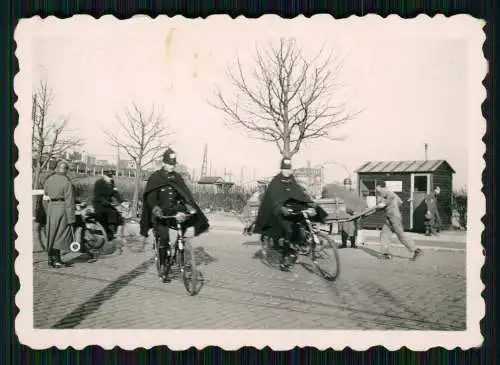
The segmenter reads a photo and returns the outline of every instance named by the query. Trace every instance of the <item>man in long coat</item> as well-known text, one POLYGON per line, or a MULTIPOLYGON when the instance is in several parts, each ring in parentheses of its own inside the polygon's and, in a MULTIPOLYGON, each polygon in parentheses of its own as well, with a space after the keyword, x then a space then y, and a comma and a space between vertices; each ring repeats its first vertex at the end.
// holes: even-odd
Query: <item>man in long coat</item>
POLYGON ((141 217, 140 230, 141 236, 148 237, 149 229, 154 228, 156 234, 159 240, 158 244, 160 265, 160 276, 164 279, 165 262, 170 246, 170 238, 169 233, 170 227, 176 228, 176 223, 175 219, 165 219, 161 216, 172 216, 180 212, 190 214, 182 224, 183 235, 189 227, 194 227, 194 234, 197 236, 207 231, 210 226, 206 217, 199 207, 181 175, 175 171, 176 159, 175 152, 169 148, 164 154, 163 159, 164 166, 159 170, 155 171, 149 178, 147 182, 143 197, 143 207, 141 217))
POLYGON ((116 187, 112 178, 113 174, 113 171, 109 170, 104 172, 103 176, 94 183, 94 192, 92 202, 93 207, 96 215, 96 219, 102 224, 106 231, 107 235, 109 241, 113 239, 118 227, 123 225, 123 219, 120 213, 115 207, 115 203, 121 203, 123 200, 116 187))
POLYGON ((50 266, 56 268, 67 266, 61 259, 61 250, 67 251, 71 242, 74 240, 73 233, 73 226, 76 222, 75 215, 75 193, 73 185, 67 175, 69 168, 67 161, 60 161, 56 168, 56 172, 47 178, 44 184, 44 206, 46 214, 46 224, 47 246, 49 262, 50 266))
POLYGON ((425 231, 426 229, 425 235, 429 236, 432 234, 436 234, 440 231, 441 225, 441 220, 438 208, 438 202, 437 198, 440 193, 440 188, 436 187, 433 191, 424 198, 427 208, 425 219, 425 231))
POLYGON ((289 215, 292 212, 297 212, 304 209, 313 208, 316 214, 311 219, 322 223, 328 214, 321 207, 315 204, 304 188, 299 185, 292 173, 292 167, 290 158, 283 158, 280 165, 281 171, 271 180, 266 191, 263 196, 253 231, 255 233, 259 233, 271 238, 276 243, 283 239, 283 247, 281 251, 281 262, 280 266, 283 271, 288 269, 294 256, 294 251, 291 246, 294 243, 300 243, 302 240, 297 224, 301 218, 289 215))

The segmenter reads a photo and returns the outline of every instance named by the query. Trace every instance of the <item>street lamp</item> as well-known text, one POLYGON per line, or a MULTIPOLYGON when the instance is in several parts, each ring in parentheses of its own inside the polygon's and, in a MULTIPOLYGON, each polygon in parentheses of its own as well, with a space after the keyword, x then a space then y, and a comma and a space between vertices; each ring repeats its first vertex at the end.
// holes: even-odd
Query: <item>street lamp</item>
POLYGON ((345 178, 343 182, 344 184, 344 186, 346 190, 351 191, 352 189, 352 181, 350 177, 346 177, 348 178, 345 178))
POLYGON ((341 167, 347 174, 349 176, 345 178, 343 182, 346 189, 347 190, 351 191, 352 189, 352 183, 351 174, 349 170, 345 165, 332 160, 323 163, 317 166, 318 167, 322 167, 320 168, 324 169, 325 165, 332 164, 341 167))

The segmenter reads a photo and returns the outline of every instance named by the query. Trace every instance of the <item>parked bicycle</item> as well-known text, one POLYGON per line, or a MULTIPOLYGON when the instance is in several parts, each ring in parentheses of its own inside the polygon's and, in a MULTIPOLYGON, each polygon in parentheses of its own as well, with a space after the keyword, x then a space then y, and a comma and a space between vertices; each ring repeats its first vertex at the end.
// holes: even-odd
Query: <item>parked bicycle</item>
POLYGON ((76 220, 73 232, 73 241, 70 245, 70 250, 73 252, 87 252, 94 256, 96 252, 100 250, 108 241, 105 228, 97 221, 93 208, 84 201, 77 201, 75 213, 76 220))
POLYGON ((195 257, 190 242, 187 241, 183 234, 182 223, 189 218, 190 214, 184 213, 177 213, 176 215, 170 216, 159 216, 158 219, 175 219, 177 235, 175 242, 167 251, 167 255, 165 265, 165 271, 161 272, 159 253, 159 236, 155 230, 154 235, 154 242, 155 262, 158 273, 158 275, 164 277, 164 281, 168 281, 168 277, 172 270, 173 266, 178 265, 183 283, 188 294, 192 296, 197 294, 199 289, 198 284, 201 280, 201 274, 197 270, 195 257))
MULTIPOLYGON (((336 280, 340 274, 340 261, 339 256, 335 242, 324 232, 319 229, 316 224, 311 221, 310 217, 312 213, 309 208, 298 212, 290 211, 289 217, 294 217, 298 218, 296 224, 300 234, 300 240, 291 246, 296 251, 290 264, 293 265, 300 263, 307 269, 316 273, 326 280, 332 282, 336 280)), ((277 242, 265 236, 261 239, 262 253, 261 258, 266 265, 274 267, 279 254, 277 252, 280 248, 281 239, 277 242)))

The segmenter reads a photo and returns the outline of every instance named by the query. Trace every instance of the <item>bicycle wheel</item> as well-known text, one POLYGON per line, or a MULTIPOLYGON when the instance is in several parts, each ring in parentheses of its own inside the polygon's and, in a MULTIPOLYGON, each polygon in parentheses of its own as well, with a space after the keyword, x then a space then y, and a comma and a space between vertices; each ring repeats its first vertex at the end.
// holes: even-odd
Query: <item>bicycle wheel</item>
POLYGON ((82 244, 86 245, 88 249, 95 250, 100 250, 108 241, 106 232, 103 226, 99 222, 95 221, 96 222, 87 222, 82 239, 81 245, 82 244))
POLYGON ((333 282, 340 276, 340 258, 334 241, 323 232, 318 232, 317 235, 320 242, 314 246, 310 253, 313 264, 318 274, 322 276, 325 280, 333 282))
POLYGON ((197 294, 199 290, 199 282, 200 274, 197 269, 196 261, 194 253, 190 242, 184 240, 184 246, 183 250, 177 250, 177 261, 179 265, 184 286, 189 295, 193 296, 197 294))

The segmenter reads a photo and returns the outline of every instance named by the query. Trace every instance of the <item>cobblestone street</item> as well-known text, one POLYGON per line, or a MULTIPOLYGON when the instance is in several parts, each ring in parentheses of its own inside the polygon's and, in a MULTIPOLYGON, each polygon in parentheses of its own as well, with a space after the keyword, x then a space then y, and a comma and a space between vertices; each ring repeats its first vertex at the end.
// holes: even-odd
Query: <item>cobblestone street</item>
POLYGON ((425 250, 425 255, 416 262, 410 262, 408 252, 399 247, 393 247, 394 259, 389 262, 379 260, 374 255, 375 246, 366 245, 359 249, 340 249, 342 272, 336 283, 328 283, 297 264, 288 274, 265 265, 257 258, 260 247, 257 237, 242 236, 240 230, 214 230, 192 241, 196 255, 201 262, 199 268, 204 278, 204 285, 197 296, 188 296, 180 279, 175 279, 169 283, 162 283, 156 274, 151 244, 146 245, 145 252, 138 252, 139 242, 131 240, 122 246, 118 244, 106 247, 98 262, 88 263, 73 253, 64 258, 73 262, 73 267, 56 270, 48 267, 44 253, 34 252, 34 324, 36 328, 165 329, 364 329, 464 330, 466 323, 465 251, 425 250))

